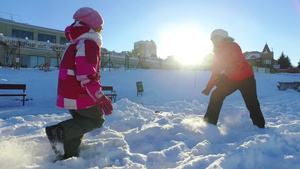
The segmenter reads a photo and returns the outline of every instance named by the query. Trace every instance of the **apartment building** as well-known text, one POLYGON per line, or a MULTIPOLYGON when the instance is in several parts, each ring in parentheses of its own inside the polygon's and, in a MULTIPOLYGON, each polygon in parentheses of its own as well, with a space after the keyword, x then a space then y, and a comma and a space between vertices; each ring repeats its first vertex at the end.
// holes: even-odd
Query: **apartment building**
POLYGON ((38 67, 42 65, 54 66, 58 66, 60 60, 62 56, 64 50, 69 42, 65 37, 64 31, 57 30, 20 23, 10 20, 0 18, 0 65, 5 66, 9 66, 30 67, 28 68, 38 67))
POLYGON ((144 41, 139 41, 134 43, 134 47, 133 54, 137 57, 150 59, 148 58, 157 58, 156 49, 157 48, 155 42, 152 40, 148 41, 148 40, 144 41))

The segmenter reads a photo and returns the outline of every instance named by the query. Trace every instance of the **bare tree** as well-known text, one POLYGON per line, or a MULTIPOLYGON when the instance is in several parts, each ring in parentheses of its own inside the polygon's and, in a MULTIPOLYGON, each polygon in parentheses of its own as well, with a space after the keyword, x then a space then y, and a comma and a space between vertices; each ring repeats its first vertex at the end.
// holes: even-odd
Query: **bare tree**
POLYGON ((50 46, 50 47, 56 54, 57 67, 59 67, 60 60, 62 59, 63 52, 65 51, 66 47, 65 45, 61 45, 58 44, 54 45, 50 46))
POLYGON ((12 67, 16 65, 16 56, 18 49, 18 44, 7 44, 4 40, 3 42, 1 39, 0 44, 3 48, 4 54, 4 59, 5 63, 4 64, 5 66, 12 66, 12 67), (9 65, 9 61, 11 60, 11 64, 9 65))

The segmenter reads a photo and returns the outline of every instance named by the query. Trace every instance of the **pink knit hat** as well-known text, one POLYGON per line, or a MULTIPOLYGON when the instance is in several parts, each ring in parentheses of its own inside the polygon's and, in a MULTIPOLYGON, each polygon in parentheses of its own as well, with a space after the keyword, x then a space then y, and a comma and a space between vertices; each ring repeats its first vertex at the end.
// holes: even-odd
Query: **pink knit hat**
POLYGON ((89 26, 94 29, 102 25, 103 25, 104 22, 102 17, 101 14, 92 8, 87 7, 83 7, 83 8, 78 9, 74 15, 73 14, 73 19, 76 20, 81 21, 88 25, 89 26))

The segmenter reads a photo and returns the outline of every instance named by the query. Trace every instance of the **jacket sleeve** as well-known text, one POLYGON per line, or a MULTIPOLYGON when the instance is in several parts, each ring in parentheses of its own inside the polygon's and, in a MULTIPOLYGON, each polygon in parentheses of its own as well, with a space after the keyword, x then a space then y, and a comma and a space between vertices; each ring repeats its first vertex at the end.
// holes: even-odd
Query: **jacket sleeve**
POLYGON ((208 88, 212 89, 215 85, 215 81, 219 76, 220 75, 222 70, 219 65, 216 55, 213 56, 212 72, 210 79, 207 85, 205 86, 208 88))
POLYGON ((76 77, 79 82, 81 86, 95 102, 100 98, 103 94, 101 90, 100 77, 98 76, 97 67, 100 61, 100 49, 98 45, 93 41, 89 40, 80 40, 77 46, 77 52, 75 57, 76 69, 76 77))

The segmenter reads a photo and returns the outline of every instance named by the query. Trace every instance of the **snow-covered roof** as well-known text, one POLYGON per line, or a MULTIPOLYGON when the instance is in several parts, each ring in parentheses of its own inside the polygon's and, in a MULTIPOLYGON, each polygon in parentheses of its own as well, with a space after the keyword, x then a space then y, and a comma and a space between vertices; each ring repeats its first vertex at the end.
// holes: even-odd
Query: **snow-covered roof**
POLYGON ((251 53, 246 56, 246 60, 255 59, 256 59, 260 58, 260 54, 258 53, 251 53))

